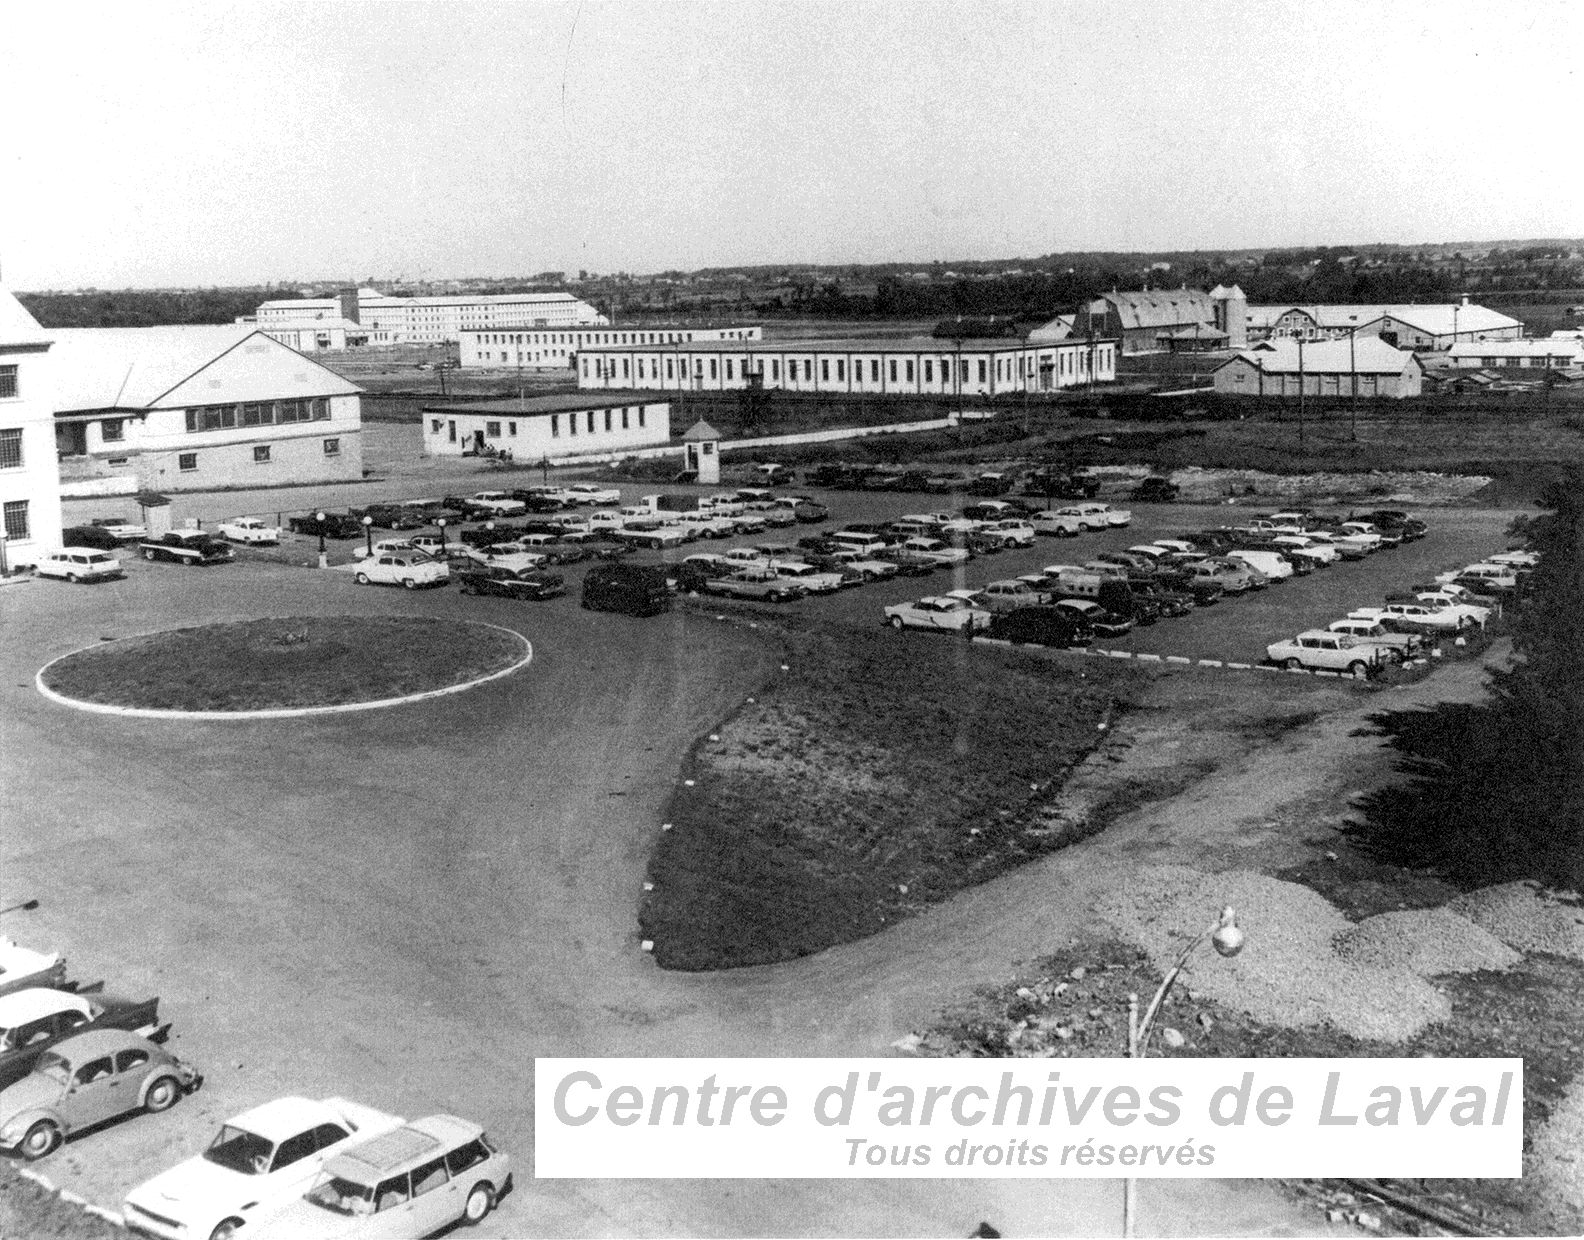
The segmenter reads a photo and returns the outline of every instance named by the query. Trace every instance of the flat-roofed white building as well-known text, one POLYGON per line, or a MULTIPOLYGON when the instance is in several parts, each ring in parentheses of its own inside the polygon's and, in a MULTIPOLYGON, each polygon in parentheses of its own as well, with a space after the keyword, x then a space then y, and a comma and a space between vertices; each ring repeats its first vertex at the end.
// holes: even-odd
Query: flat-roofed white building
POLYGON ((1311 340, 1337 339, 1353 334, 1375 336, 1396 347, 1431 351, 1447 349, 1459 342, 1517 339, 1523 334, 1523 322, 1464 299, 1455 304, 1342 305, 1288 305, 1247 307, 1249 341, 1289 338, 1311 340))
POLYGON ((1268 341, 1237 352, 1213 372, 1213 383, 1217 394, 1274 397, 1326 397, 1403 398, 1421 395, 1424 366, 1412 350, 1400 350, 1373 336, 1360 336, 1353 340, 1327 340, 1311 344, 1289 339, 1268 341))
POLYGON ((568 293, 536 293, 466 296, 395 297, 371 288, 347 289, 335 298, 270 300, 258 306, 256 324, 267 330, 272 323, 334 318, 349 319, 367 330, 370 345, 410 343, 456 343, 464 329, 603 324, 608 320, 592 306, 568 293))
POLYGON ((663 446, 670 441, 670 401, 652 399, 634 391, 607 396, 577 393, 492 401, 429 405, 422 410, 424 454, 446 456, 487 452, 526 462, 589 455, 619 454, 641 448, 663 446))
POLYGON ((1451 347, 1447 356, 1451 366, 1462 369, 1535 368, 1544 369, 1567 369, 1584 365, 1584 338, 1554 337, 1547 339, 1497 340, 1474 343, 1460 343, 1451 347))
POLYGON ((1013 339, 951 340, 914 338, 897 340, 724 341, 584 348, 578 355, 577 375, 579 387, 707 391, 737 390, 754 385, 785 391, 825 394, 864 394, 976 396, 1052 391, 1115 380, 1117 341, 1108 339, 1063 341, 1035 344, 1013 339))
POLYGON ((360 324, 338 316, 321 318, 286 320, 271 319, 268 323, 257 325, 265 334, 299 352, 339 351, 369 344, 370 332, 360 324))
POLYGON ((361 389, 251 325, 58 330, 53 354, 55 438, 66 483, 97 478, 134 478, 140 488, 159 491, 361 480, 361 389))
POLYGON ((505 331, 498 329, 463 329, 460 341, 460 365, 464 368, 566 369, 572 366, 579 351, 583 348, 723 341, 756 341, 762 339, 762 328, 757 325, 721 325, 651 324, 616 326, 577 325, 505 331))
POLYGON ((62 526, 60 482, 53 430, 53 368, 50 353, 54 333, 45 331, 9 291, 0 287, 0 514, 4 514, 0 534, 0 563, 7 571, 37 562, 44 554, 60 547, 62 526))

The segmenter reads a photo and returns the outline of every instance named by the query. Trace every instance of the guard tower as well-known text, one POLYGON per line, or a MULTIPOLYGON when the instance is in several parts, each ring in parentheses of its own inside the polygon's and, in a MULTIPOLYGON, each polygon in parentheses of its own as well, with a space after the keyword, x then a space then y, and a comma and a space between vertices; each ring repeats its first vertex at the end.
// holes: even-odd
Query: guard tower
POLYGON ((685 452, 685 471, 695 475, 697 483, 705 485, 718 485, 720 481, 719 446, 720 433, 701 418, 682 435, 685 452))

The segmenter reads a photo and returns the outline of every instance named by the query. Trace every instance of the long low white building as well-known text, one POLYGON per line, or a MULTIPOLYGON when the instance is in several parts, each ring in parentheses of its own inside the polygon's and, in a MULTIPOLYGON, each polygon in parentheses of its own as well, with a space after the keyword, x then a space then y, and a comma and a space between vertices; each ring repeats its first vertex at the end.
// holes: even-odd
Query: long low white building
POLYGON ((1554 337, 1547 339, 1504 340, 1457 344, 1450 349, 1448 356, 1451 365, 1461 369, 1535 368, 1548 369, 1565 369, 1584 366, 1584 338, 1554 337))
POLYGON ((1218 394, 1241 396, 1286 397, 1310 396, 1323 397, 1405 398, 1421 395, 1424 366, 1413 351, 1396 349, 1375 336, 1361 336, 1354 340, 1331 340, 1308 344, 1295 340, 1267 341, 1237 352, 1213 372, 1213 385, 1218 394))
POLYGON ((667 444, 670 439, 670 401, 649 399, 631 391, 618 396, 606 397, 576 393, 494 401, 436 404, 423 408, 423 442, 425 455, 499 454, 525 463, 588 454, 616 453, 667 444))
POLYGON ((1310 340, 1342 339, 1350 335, 1378 337, 1394 347, 1434 351, 1448 349, 1460 342, 1516 339, 1522 336, 1523 324, 1519 320, 1471 302, 1465 297, 1459 303, 1370 305, 1324 304, 1256 306, 1247 307, 1247 337, 1251 342, 1286 338, 1310 340))
POLYGON ((650 324, 603 327, 582 324, 573 326, 535 328, 531 330, 463 329, 460 338, 460 365, 464 368, 485 368, 566 369, 573 364, 579 351, 586 348, 725 341, 759 341, 763 330, 757 325, 706 326, 679 324, 650 324))
POLYGON ((666 347, 644 345, 583 348, 578 355, 577 375, 579 387, 700 391, 736 390, 754 386, 804 393, 975 396, 1053 391, 1115 380, 1117 344, 1113 339, 1063 341, 1035 344, 1013 339, 949 341, 933 337, 895 340, 824 340, 676 343, 666 347))
POLYGON ((242 325, 54 330, 51 360, 56 444, 64 483, 99 478, 134 478, 139 488, 159 491, 361 480, 361 389, 254 327, 242 325))

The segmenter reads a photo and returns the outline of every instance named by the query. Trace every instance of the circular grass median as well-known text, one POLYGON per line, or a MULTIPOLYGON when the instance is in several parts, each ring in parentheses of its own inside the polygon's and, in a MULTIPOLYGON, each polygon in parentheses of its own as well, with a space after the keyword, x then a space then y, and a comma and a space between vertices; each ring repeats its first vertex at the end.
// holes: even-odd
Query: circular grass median
POLYGON ((273 618, 211 624, 110 641, 57 659, 39 672, 38 683, 44 691, 90 709, 227 714, 355 708, 460 688, 505 672, 527 661, 528 642, 513 631, 486 624, 415 617, 332 616, 273 618))

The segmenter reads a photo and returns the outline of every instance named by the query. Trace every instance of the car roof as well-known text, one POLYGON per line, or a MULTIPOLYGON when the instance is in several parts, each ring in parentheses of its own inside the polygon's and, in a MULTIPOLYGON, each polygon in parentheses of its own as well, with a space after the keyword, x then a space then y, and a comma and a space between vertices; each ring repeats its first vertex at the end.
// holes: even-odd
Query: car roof
POLYGON ((75 1062, 133 1047, 145 1048, 151 1045, 146 1039, 130 1031, 119 1029, 92 1029, 61 1040, 48 1049, 75 1062))
POLYGON ((355 1180, 378 1179, 405 1169, 440 1151, 476 1138, 483 1132, 479 1125, 455 1116, 441 1114, 413 1121, 402 1127, 375 1137, 328 1161, 325 1168, 327 1173, 355 1180))
POLYGON ((1311 629, 1298 633, 1296 639, 1311 638, 1333 638, 1342 635, 1334 633, 1327 629, 1311 629))
POLYGON ((320 1123, 332 1122, 342 1127, 348 1127, 345 1117, 324 1103, 298 1096, 289 1096, 273 1100, 243 1112, 226 1121, 230 1125, 244 1129, 275 1142, 294 1136, 320 1123))
POLYGON ((30 988, 0 996, 0 1027, 11 1028, 66 1010, 74 1010, 87 1014, 90 1010, 88 1001, 80 996, 67 992, 46 988, 30 988))

